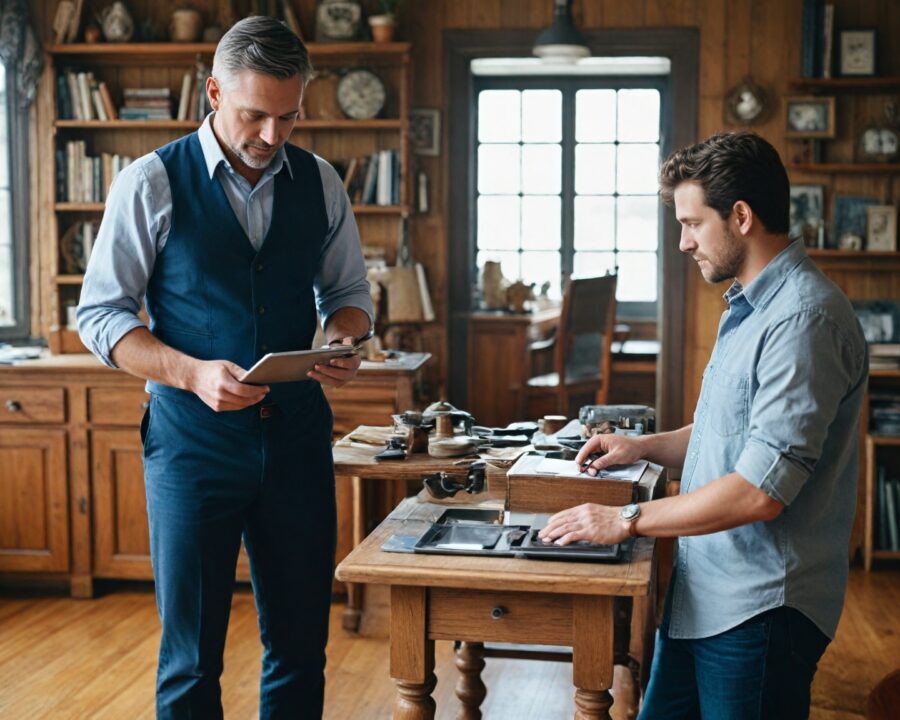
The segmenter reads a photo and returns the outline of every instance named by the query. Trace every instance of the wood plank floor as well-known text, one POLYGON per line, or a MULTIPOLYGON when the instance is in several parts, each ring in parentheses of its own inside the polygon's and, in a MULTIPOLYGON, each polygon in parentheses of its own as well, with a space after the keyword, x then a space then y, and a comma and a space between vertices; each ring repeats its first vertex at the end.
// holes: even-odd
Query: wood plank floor
MULTIPOLYGON (((6 593, 0 597, 0 720, 94 720, 151 719, 153 715, 153 689, 159 626, 152 591, 148 586, 125 585, 89 601, 57 597, 29 597, 6 593)), ((813 689, 813 718, 828 720, 863 719, 867 693, 883 675, 900 666, 900 570, 887 567, 868 574, 854 567, 839 633, 823 658, 813 689)), ((379 720, 390 717, 394 690, 388 675, 388 596, 383 588, 372 588, 369 595, 369 608, 359 636, 352 636, 340 629, 341 604, 333 605, 325 718, 329 720, 379 720)), ((485 719, 553 720, 573 717, 570 664, 506 660, 488 660, 483 676, 490 691, 482 707, 485 719)), ((235 595, 223 675, 223 702, 228 719, 256 718, 260 649, 252 595, 244 588, 235 595)), ((456 679, 451 645, 438 642, 436 699, 439 719, 454 718, 458 705, 453 689, 456 679)), ((617 668, 616 683, 626 682, 626 675, 617 668)), ((622 718, 621 709, 614 706, 613 717, 622 718)))

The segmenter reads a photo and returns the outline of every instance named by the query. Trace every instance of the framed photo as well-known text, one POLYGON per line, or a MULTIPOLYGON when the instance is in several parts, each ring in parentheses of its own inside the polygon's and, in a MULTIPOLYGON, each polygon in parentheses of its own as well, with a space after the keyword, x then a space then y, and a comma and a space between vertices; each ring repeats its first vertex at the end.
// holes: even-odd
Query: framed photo
POLYGON ((824 185, 803 185, 791 185, 790 190, 790 224, 789 235, 791 239, 802 238, 807 247, 817 247, 819 225, 824 221, 824 185))
POLYGON ((836 137, 835 118, 835 97, 806 96, 785 97, 786 125, 785 136, 791 138, 832 138, 836 137))
POLYGON ((893 343, 900 342, 900 302, 888 300, 853 300, 852 305, 863 329, 865 338, 868 343, 893 343))
POLYGON ((834 197, 834 208, 832 225, 834 238, 838 247, 852 243, 861 247, 862 239, 866 237, 866 231, 867 207, 880 204, 878 199, 869 197, 839 196, 834 197), (840 240, 845 236, 853 236, 855 240, 840 240))
POLYGON ((866 249, 870 251, 897 251, 897 208, 893 205, 874 205, 866 207, 866 249))
POLYGON ((874 76, 876 65, 876 29, 865 29, 843 30, 839 31, 839 41, 840 55, 839 68, 841 76, 874 76))
POLYGON ((433 156, 439 155, 441 146, 440 123, 440 109, 411 109, 410 114, 410 137, 412 148, 417 154, 433 156))

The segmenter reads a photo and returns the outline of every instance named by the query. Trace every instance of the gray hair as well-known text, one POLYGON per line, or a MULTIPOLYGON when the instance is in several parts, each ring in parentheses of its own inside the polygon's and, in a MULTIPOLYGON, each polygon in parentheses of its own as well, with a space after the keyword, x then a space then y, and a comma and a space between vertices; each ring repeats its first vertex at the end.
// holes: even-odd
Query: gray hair
POLYGON ((313 70, 307 49, 302 41, 283 23, 269 16, 252 16, 236 22, 220 40, 215 51, 212 74, 221 83, 230 85, 235 75, 247 70, 272 76, 279 79, 288 79, 299 75, 303 85, 311 78, 313 70))

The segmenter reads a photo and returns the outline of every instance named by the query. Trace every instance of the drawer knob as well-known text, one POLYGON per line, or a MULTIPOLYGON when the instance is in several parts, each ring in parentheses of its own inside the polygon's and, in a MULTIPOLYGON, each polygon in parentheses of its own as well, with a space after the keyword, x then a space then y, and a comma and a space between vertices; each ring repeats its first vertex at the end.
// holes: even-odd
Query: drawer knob
POLYGON ((15 400, 10 399, 5 402, 5 407, 8 412, 12 413, 21 412, 22 408, 21 404, 15 400))
POLYGON ((501 606, 495 606, 490 612, 492 619, 496 620, 500 620, 507 612, 505 608, 501 606))

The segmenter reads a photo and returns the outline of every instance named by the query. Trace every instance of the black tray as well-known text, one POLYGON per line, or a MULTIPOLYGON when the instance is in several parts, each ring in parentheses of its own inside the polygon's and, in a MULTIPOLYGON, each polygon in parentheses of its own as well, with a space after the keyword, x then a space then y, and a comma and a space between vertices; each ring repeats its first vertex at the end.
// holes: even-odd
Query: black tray
POLYGON ((615 562, 621 558, 622 550, 621 544, 606 545, 589 543, 585 541, 579 541, 563 546, 547 543, 538 538, 539 529, 530 529, 520 546, 515 554, 534 559, 547 559, 573 561, 581 560, 588 561, 602 561, 615 562))

